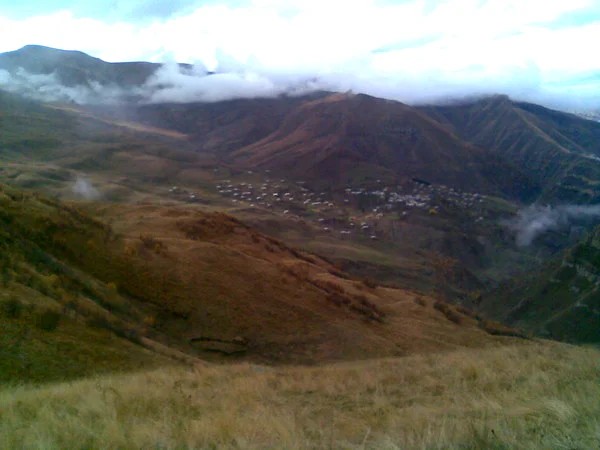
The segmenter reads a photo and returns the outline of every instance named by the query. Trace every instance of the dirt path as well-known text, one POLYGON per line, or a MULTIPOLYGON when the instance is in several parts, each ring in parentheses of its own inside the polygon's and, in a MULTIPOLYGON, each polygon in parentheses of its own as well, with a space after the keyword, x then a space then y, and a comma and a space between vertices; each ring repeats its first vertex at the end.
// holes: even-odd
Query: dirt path
POLYGON ((160 135, 176 139, 186 140, 189 135, 172 130, 145 125, 140 123, 116 120, 112 120, 95 115, 88 111, 80 109, 76 107, 63 105, 46 105, 50 108, 70 112, 108 124, 126 128, 136 131, 160 135))

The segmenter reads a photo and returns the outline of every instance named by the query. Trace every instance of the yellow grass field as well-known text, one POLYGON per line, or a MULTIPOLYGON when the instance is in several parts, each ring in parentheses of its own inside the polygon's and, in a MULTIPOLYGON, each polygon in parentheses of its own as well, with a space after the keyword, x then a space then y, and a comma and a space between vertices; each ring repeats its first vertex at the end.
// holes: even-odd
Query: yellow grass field
POLYGON ((593 349, 546 342, 531 342, 525 344, 496 348, 459 350, 443 353, 337 364, 315 367, 268 367, 246 364, 173 367, 138 374, 109 376, 41 387, 12 387, 0 391, 0 434, 3 448, 48 449, 80 448, 167 449, 207 448, 294 449, 314 448, 377 449, 600 449, 600 351, 593 349))

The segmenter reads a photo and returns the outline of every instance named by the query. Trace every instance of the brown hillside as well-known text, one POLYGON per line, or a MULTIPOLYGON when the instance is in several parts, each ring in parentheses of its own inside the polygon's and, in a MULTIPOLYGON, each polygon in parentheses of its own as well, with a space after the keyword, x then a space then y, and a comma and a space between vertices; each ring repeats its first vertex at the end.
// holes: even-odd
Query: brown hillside
MULTIPOLYGON (((276 131, 288 113, 306 100, 323 94, 316 94, 308 97, 281 97, 270 99, 242 99, 211 103, 165 104, 146 105, 122 114, 133 119, 157 126, 170 128, 189 135, 190 139, 198 150, 218 153, 222 157, 230 152, 255 142, 276 131)), ((108 112, 113 115, 113 110, 108 112)))
POLYGON ((596 145, 600 137, 600 124, 569 114, 552 110, 533 104, 513 102, 507 96, 495 96, 474 102, 445 106, 435 106, 420 108, 425 112, 445 126, 449 127, 464 140, 483 147, 519 165, 526 174, 541 185, 545 199, 576 202, 597 202, 599 198, 596 182, 600 173, 600 156, 596 145))
POLYGON ((432 299, 418 296, 408 291, 371 286, 347 278, 333 266, 316 256, 299 252, 253 230, 231 217, 218 213, 203 213, 180 207, 139 206, 106 207, 100 214, 110 216, 116 232, 124 235, 130 263, 120 274, 110 269, 101 276, 113 278, 120 288, 153 309, 155 316, 155 331, 179 348, 206 357, 213 353, 244 355, 251 359, 287 362, 309 362, 407 354, 466 346, 488 345, 508 338, 494 337, 480 329, 478 321, 450 307, 435 307, 432 299))
POLYGON ((532 186, 517 170, 481 149, 465 143, 443 126, 413 108, 398 102, 384 100, 364 95, 333 94, 329 96, 306 102, 289 114, 277 130, 259 141, 240 149, 233 155, 236 162, 242 166, 278 169, 302 178, 340 183, 357 182, 379 178, 391 180, 406 177, 420 177, 432 182, 450 185, 466 190, 486 192, 504 192, 510 195, 526 193, 532 186))

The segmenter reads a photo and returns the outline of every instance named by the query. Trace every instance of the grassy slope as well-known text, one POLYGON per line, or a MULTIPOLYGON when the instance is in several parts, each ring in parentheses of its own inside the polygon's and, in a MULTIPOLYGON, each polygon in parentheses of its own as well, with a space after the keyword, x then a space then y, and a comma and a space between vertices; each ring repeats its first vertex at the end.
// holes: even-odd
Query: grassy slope
POLYGON ((524 345, 482 350, 459 350, 441 354, 338 364, 312 368, 298 367, 272 368, 250 365, 217 366, 192 369, 165 369, 133 375, 106 377, 40 388, 23 388, 0 391, 0 434, 8 448, 257 448, 277 448, 500 449, 597 448, 600 444, 600 385, 600 353, 595 350, 548 343, 524 345))
POLYGON ((202 157, 192 151, 184 136, 173 132, 95 117, 86 112, 72 107, 45 105, 34 102, 0 91, 0 162, 0 177, 3 181, 19 187, 38 190, 65 198, 75 198, 71 188, 77 177, 84 176, 89 177, 95 186, 101 191, 103 200, 121 201, 135 197, 136 193, 148 191, 149 187, 160 183, 187 182, 204 179, 209 176, 206 166, 211 164, 212 159, 202 157))
MULTIPOLYGON (((18 319, 0 316, 0 327, 3 331, 0 335, 0 384, 32 383, 69 380, 98 374, 137 370, 141 367, 156 367, 170 362, 166 358, 162 358, 152 352, 119 337, 107 330, 88 326, 83 321, 67 317, 62 317, 57 329, 52 331, 46 331, 36 326, 35 310, 25 312, 18 319)), ((18 298, 26 298, 29 304, 40 309, 39 304, 43 301, 32 294, 18 298)), ((10 290, 0 289, 2 297, 9 293, 18 296, 10 290)))
POLYGON ((329 263, 313 255, 302 253, 257 232, 231 217, 218 213, 206 213, 181 205, 164 206, 152 204, 130 205, 100 204, 90 209, 111 222, 112 226, 94 219, 76 207, 0 185, 0 219, 3 225, 0 240, 4 250, 1 260, 3 281, 8 293, 30 289, 51 300, 48 306, 93 326, 107 329, 134 342, 149 337, 188 354, 209 357, 220 344, 245 352, 243 356, 255 361, 308 362, 400 355, 466 346, 499 345, 512 339, 493 336, 480 327, 477 320, 457 311, 453 315, 433 307, 434 299, 421 297, 409 291, 370 286, 348 278, 329 263), (240 338, 245 344, 238 346, 233 343, 240 338))
POLYGON ((484 298, 481 309, 485 314, 511 324, 528 329, 536 333, 557 339, 575 342, 598 342, 600 338, 600 293, 597 280, 600 272, 600 227, 596 229, 569 250, 551 260, 538 271, 515 279, 511 285, 497 290, 484 298))
POLYGON ((141 322, 142 312, 129 307, 127 300, 118 294, 114 288, 79 270, 63 257, 54 238, 57 229, 66 236, 78 235, 91 243, 105 231, 101 225, 75 210, 43 198, 0 185, 0 328, 0 383, 61 380, 109 371, 139 368, 164 364, 168 360, 133 343, 135 331, 131 321, 141 322), (57 327, 45 327, 40 323, 44 315, 58 316, 57 327))
POLYGON ((477 328, 477 321, 464 315, 455 323, 433 307, 434 299, 422 297, 422 304, 416 303, 420 296, 407 290, 365 286, 362 282, 346 278, 333 266, 320 258, 290 248, 278 241, 263 235, 225 215, 216 213, 208 214, 179 205, 162 206, 147 204, 134 206, 107 205, 96 210, 96 214, 110 219, 116 232, 123 236, 128 245, 136 246, 146 265, 144 270, 160 274, 156 279, 141 278, 138 283, 128 274, 116 284, 124 284, 136 298, 144 298, 157 305, 168 303, 168 309, 158 316, 157 326, 163 332, 188 338, 200 336, 231 340, 237 336, 245 337, 250 343, 250 354, 273 361, 303 362, 388 356, 476 345, 499 345, 505 340, 490 336, 477 328), (165 249, 158 254, 139 247, 139 235, 150 236, 165 249), (365 301, 373 305, 385 315, 382 321, 375 320, 361 308, 365 301), (162 292, 160 299, 151 297, 151 292, 162 292))

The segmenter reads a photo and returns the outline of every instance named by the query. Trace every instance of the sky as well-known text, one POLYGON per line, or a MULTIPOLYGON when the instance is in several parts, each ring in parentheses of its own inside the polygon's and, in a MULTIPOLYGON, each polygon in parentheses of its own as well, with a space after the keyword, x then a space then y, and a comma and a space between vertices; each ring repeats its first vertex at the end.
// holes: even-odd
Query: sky
MULTIPOLYGON (((229 76, 225 88, 232 85, 232 96, 244 96, 244 89, 248 89, 248 96, 314 88, 361 92, 411 103, 426 103, 467 96, 501 93, 518 100, 532 101, 564 109, 600 109, 600 59, 597 55, 600 38, 600 0, 345 0, 238 0, 234 1, 154 0, 51 0, 20 2, 0 0, 0 52, 14 50, 28 44, 38 44, 58 48, 80 50, 110 62, 140 60, 168 63, 174 61, 191 63, 202 69, 197 72, 216 71, 229 76)), ((187 87, 183 90, 175 83, 173 91, 182 98, 200 89, 198 82, 179 78, 187 87)))

